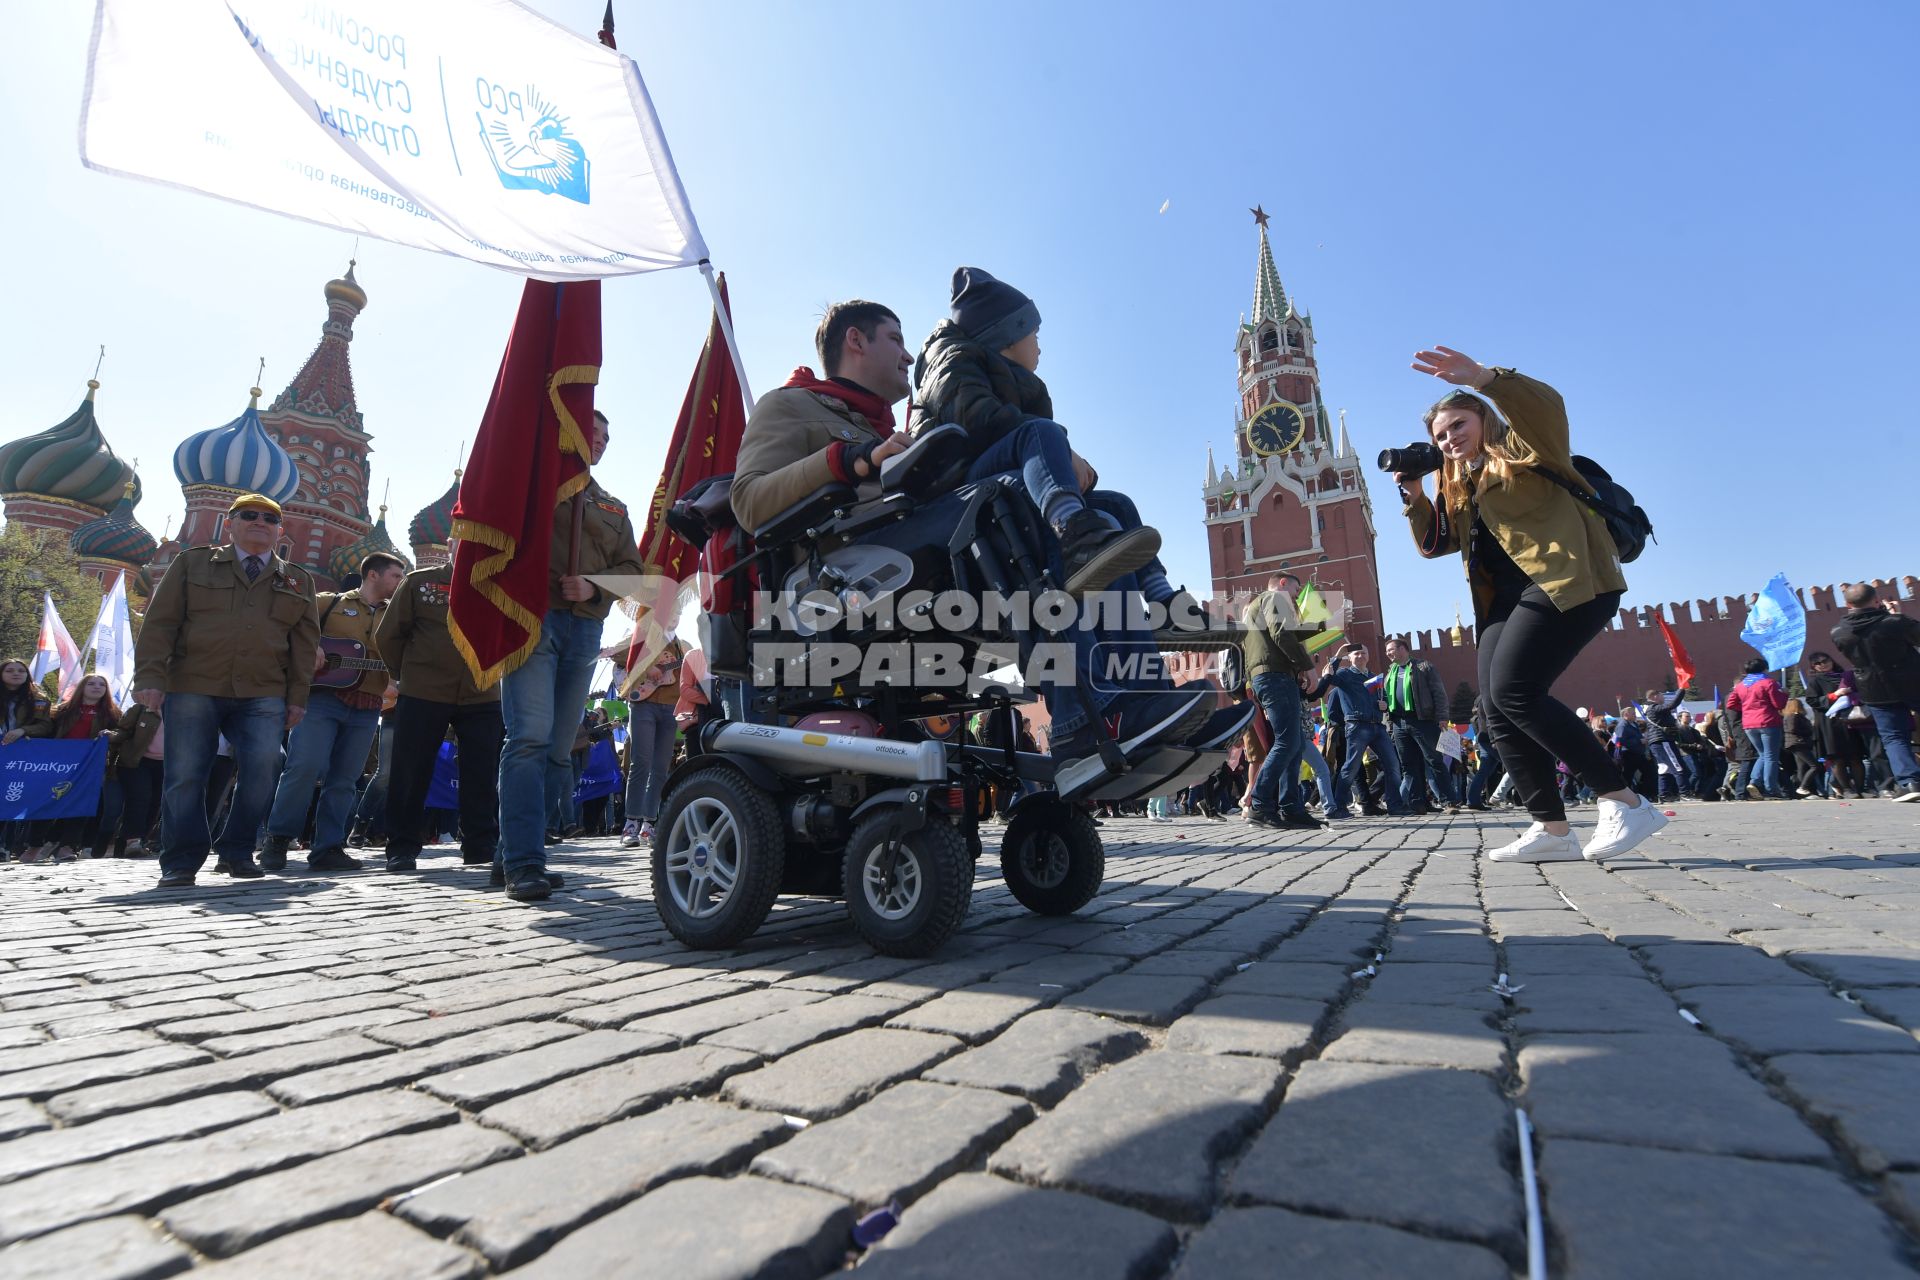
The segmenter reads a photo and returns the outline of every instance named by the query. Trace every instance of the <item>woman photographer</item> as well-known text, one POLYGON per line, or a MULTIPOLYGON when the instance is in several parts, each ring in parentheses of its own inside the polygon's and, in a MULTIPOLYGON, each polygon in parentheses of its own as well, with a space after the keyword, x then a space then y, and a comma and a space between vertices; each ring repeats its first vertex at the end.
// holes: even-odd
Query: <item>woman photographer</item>
POLYGON ((1599 796, 1599 824, 1583 855, 1594 862, 1627 852, 1666 824, 1660 810, 1628 789, 1619 769, 1574 712, 1551 696, 1551 685, 1614 615, 1626 585, 1616 548, 1602 518, 1540 472, 1549 471, 1584 490, 1586 486, 1572 462, 1568 421, 1561 397, 1551 387, 1509 370, 1487 368, 1452 348, 1417 352, 1412 368, 1483 394, 1455 390, 1428 410, 1423 420, 1441 456, 1437 504, 1426 495, 1421 472, 1395 471, 1419 553, 1431 559, 1456 551, 1464 559, 1476 613, 1480 696, 1491 737, 1534 822, 1518 839, 1489 853, 1497 861, 1538 862, 1581 859, 1583 851, 1572 835, 1555 781, 1555 760, 1563 761, 1574 778, 1599 796))

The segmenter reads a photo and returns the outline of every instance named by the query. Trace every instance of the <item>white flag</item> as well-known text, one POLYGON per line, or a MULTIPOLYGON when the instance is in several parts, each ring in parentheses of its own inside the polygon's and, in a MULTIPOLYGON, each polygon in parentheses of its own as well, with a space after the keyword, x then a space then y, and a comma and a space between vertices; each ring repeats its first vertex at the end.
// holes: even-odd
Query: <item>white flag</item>
POLYGON ((49 592, 43 592, 43 611, 36 652, 30 668, 31 679, 38 684, 49 672, 61 672, 61 678, 56 683, 56 697, 65 682, 79 678, 80 653, 59 616, 49 592))
POLYGON ((89 641, 95 672, 106 678, 116 705, 125 705, 130 695, 134 669, 134 658, 124 571, 104 598, 89 641))
POLYGON ((174 185, 333 227, 548 279, 607 277, 696 264, 707 254, 645 87, 632 59, 557 25, 511 0, 344 0, 98 0, 82 119, 82 158, 87 167, 174 185))

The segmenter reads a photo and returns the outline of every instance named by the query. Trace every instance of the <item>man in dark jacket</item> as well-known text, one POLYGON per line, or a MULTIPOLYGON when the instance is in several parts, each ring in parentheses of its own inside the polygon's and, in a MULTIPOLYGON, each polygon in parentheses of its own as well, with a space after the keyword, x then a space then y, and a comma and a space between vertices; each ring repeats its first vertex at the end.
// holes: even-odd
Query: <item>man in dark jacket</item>
POLYGON ((1853 665, 1856 687, 1878 730, 1895 778, 1895 802, 1920 801, 1920 770, 1911 745, 1914 714, 1920 707, 1920 622, 1901 615, 1897 601, 1881 602, 1873 585, 1858 583, 1846 586, 1847 615, 1831 629, 1832 640, 1853 665))
POLYGON ((1371 748, 1385 777, 1385 799, 1389 816, 1411 816, 1403 806, 1400 774, 1397 758, 1381 720, 1376 689, 1378 679, 1366 671, 1367 650, 1360 646, 1342 646, 1326 667, 1317 686, 1304 694, 1308 701, 1327 695, 1326 715, 1330 723, 1338 719, 1344 727, 1345 757, 1334 784, 1335 795, 1325 815, 1331 822, 1351 817, 1346 805, 1361 773, 1362 757, 1371 748))
POLYGON ((1389 662, 1382 691, 1387 702, 1390 731, 1400 767, 1404 802, 1416 813, 1431 812, 1429 781, 1451 810, 1459 805, 1446 759, 1438 750, 1439 718, 1449 707, 1443 680, 1429 661, 1413 659, 1406 641, 1395 639, 1387 641, 1386 652, 1389 662))

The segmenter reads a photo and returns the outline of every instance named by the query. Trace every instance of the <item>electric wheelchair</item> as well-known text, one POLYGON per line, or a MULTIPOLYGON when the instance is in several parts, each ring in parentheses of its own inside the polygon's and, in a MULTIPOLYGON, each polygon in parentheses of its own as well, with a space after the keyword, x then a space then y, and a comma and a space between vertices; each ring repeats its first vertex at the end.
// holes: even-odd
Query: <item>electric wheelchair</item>
POLYGON ((1016 899, 1040 915, 1069 915, 1095 897, 1104 877, 1104 848, 1086 803, 1167 793, 1208 776, 1224 759, 1224 750, 1163 746, 1129 760, 1110 739, 1093 755, 1061 769, 1044 753, 983 746, 939 741, 924 728, 929 717, 963 717, 979 709, 1006 715, 1035 695, 988 672, 1025 658, 1006 620, 943 607, 985 593, 1041 592, 1057 585, 1043 549, 1044 525, 1012 476, 963 483, 969 456, 964 431, 950 424, 928 430, 879 469, 878 497, 830 484, 754 531, 737 528, 728 499, 729 476, 716 477, 675 503, 668 520, 701 554, 701 639, 714 689, 704 719, 689 733, 688 758, 667 778, 650 857, 654 903, 669 932, 692 948, 731 948, 760 928, 781 893, 845 897, 854 928, 879 952, 904 958, 928 955, 948 939, 965 918, 981 851, 980 808, 987 787, 1017 793, 998 846, 1002 876, 1016 899), (955 656, 965 679, 928 682, 927 647, 955 656))

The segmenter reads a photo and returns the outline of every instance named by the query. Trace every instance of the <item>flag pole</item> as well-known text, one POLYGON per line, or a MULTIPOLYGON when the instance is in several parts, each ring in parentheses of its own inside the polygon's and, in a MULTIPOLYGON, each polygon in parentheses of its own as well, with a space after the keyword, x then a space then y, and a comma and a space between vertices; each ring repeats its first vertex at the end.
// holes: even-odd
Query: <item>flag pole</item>
POLYGON ((714 271, 710 260, 703 258, 698 263, 699 270, 707 283, 713 300, 716 315, 745 400, 745 407, 750 415, 754 405, 754 401, 727 307, 723 303, 714 271))

